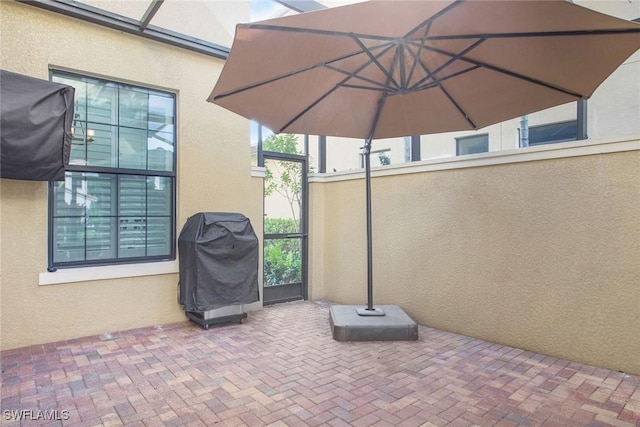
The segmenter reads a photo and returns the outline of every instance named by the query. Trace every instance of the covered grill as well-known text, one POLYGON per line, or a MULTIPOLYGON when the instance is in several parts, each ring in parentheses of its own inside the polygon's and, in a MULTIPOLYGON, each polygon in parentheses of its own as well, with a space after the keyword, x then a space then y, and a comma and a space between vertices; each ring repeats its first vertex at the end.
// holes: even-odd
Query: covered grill
POLYGON ((210 324, 240 321, 246 317, 242 305, 259 301, 258 275, 259 243, 248 217, 238 213, 204 212, 191 216, 184 225, 178 240, 180 283, 179 301, 184 307, 185 312, 190 319, 207 329, 210 324))

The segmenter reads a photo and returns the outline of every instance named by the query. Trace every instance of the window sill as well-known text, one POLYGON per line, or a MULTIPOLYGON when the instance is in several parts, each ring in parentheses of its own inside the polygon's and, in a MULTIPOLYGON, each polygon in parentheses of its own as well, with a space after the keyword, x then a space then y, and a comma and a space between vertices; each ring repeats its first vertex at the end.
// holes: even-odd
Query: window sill
POLYGON ((266 174, 266 167, 252 166, 251 169, 251 176, 254 177, 261 178, 265 178, 266 174))
POLYGON ((39 285, 41 286, 68 283, 125 278, 156 275, 175 274, 179 272, 179 262, 175 259, 174 261, 134 264, 129 264, 110 266, 87 267, 64 269, 57 270, 56 272, 50 272, 40 273, 39 278, 39 285))

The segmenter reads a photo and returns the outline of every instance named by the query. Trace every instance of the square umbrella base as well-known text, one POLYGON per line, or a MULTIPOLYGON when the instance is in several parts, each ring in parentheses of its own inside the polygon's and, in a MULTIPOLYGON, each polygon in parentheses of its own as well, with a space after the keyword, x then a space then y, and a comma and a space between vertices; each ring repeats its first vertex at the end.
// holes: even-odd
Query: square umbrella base
POLYGON ((330 322, 333 338, 338 341, 412 341, 418 339, 418 326, 398 305, 381 305, 373 307, 382 311, 384 315, 362 315, 357 312, 362 310, 364 306, 349 305, 335 305, 330 307, 330 322))

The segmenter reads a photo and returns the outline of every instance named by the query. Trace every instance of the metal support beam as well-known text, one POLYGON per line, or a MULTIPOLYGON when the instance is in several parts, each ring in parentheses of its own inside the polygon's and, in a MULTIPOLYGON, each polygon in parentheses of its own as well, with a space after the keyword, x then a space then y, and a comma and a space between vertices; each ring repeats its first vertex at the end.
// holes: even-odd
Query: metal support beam
POLYGON ((411 136, 411 161, 413 162, 422 160, 421 159, 421 136, 419 135, 414 135, 416 136, 411 136))
POLYGON ((159 27, 147 26, 144 31, 140 30, 143 22, 81 3, 64 0, 17 0, 18 2, 47 10, 117 30, 181 48, 222 59, 227 59, 230 48, 159 27))
POLYGON ((587 100, 578 100, 577 103, 577 132, 576 139, 581 140, 588 139, 587 120, 587 100))
POLYGON ((262 125, 261 126, 258 122, 258 132, 257 137, 258 141, 257 150, 257 162, 259 167, 263 167, 265 166, 263 150, 262 125))
POLYGON ((299 13, 307 12, 324 9, 327 7, 313 0, 274 0, 278 3, 290 9, 299 13))
POLYGON ((371 192, 371 168, 370 159, 372 139, 367 139, 363 148, 365 167, 365 185, 366 221, 367 245, 367 310, 374 311, 373 302, 373 275, 372 228, 371 192))
POLYGON ((149 6, 140 22, 140 30, 143 31, 146 29, 150 22, 157 12, 162 4, 163 4, 164 0, 153 0, 149 6))
POLYGON ((326 167, 327 163, 326 156, 326 136, 318 136, 318 173, 326 173, 326 167))

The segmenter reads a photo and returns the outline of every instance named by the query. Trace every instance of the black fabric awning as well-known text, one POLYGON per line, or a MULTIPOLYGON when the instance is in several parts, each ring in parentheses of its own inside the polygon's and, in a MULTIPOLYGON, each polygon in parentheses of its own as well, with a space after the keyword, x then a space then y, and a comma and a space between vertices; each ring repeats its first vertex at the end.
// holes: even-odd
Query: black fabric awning
POLYGON ((74 112, 74 97, 75 91, 73 87, 2 70, 0 70, 0 135, 1 139, 0 152, 1 161, 0 168, 0 178, 42 181, 56 181, 64 179, 65 167, 69 162, 72 135, 71 129, 74 112))

